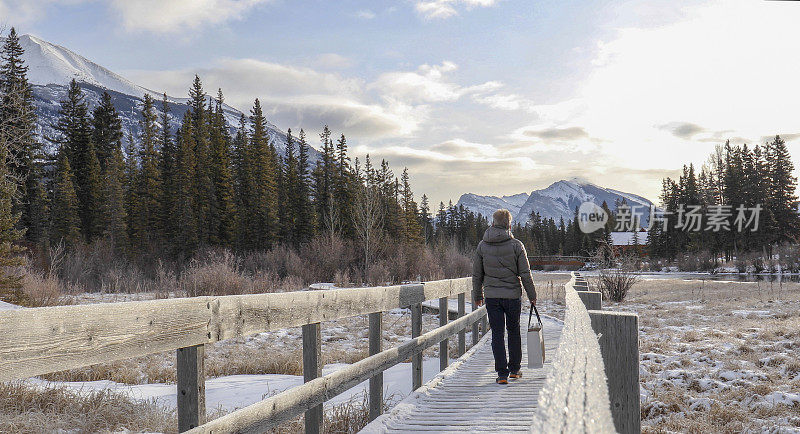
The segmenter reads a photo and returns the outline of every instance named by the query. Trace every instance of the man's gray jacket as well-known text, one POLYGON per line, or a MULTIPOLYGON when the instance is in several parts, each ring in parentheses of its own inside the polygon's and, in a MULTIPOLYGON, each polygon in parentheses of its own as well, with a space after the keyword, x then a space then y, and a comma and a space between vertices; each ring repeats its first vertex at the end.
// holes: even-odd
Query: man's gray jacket
POLYGON ((521 297, 521 292, 523 285, 530 300, 536 300, 536 293, 525 248, 522 242, 514 238, 510 230, 504 228, 492 226, 487 229, 477 248, 473 265, 473 296, 475 300, 482 300, 486 298, 494 298, 517 299, 521 297))

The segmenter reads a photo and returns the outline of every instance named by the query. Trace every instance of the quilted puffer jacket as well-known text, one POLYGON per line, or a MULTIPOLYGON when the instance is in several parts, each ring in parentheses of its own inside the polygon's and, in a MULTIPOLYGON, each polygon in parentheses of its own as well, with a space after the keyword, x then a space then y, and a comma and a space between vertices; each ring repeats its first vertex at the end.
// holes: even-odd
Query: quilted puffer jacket
POLYGON ((475 300, 481 300, 485 298, 499 298, 512 299, 521 297, 523 286, 530 300, 536 300, 536 293, 525 248, 522 242, 514 238, 510 230, 501 227, 491 226, 485 232, 482 240, 478 245, 473 265, 473 296, 475 300))

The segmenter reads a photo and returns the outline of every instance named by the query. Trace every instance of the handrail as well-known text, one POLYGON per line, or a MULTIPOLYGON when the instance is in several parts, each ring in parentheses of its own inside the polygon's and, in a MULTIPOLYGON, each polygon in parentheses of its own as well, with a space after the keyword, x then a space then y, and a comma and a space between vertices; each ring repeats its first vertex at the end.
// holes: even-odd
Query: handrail
POLYGON ((84 367, 99 363, 125 359, 270 331, 411 306, 426 300, 468 293, 471 288, 470 277, 414 284, 367 288, 356 288, 229 296, 183 298, 143 301, 49 307, 0 311, 0 381, 9 381, 64 370, 84 367))
POLYGON ((486 307, 481 308, 446 325, 433 330, 398 346, 366 358, 338 371, 318 378, 226 415, 193 429, 190 433, 216 434, 221 433, 260 433, 338 395, 381 372, 408 359, 411 355, 419 353, 468 327, 486 315, 486 307))
MULTIPOLYGON (((477 341, 478 321, 482 321, 485 334, 486 309, 480 308, 465 316, 465 297, 472 290, 471 277, 392 286, 213 297, 201 297, 24 309, 0 312, 0 382, 177 349, 177 385, 178 429, 184 431, 198 427, 204 432, 248 431, 257 432, 306 411, 306 426, 317 432, 322 424, 322 403, 365 380, 370 379, 370 417, 377 417, 382 408, 382 372, 412 356, 413 388, 420 387, 422 382, 422 350, 441 342, 444 346, 449 336, 459 334, 459 352, 465 352, 465 329, 472 324, 473 344, 477 341), (303 325, 303 359, 305 384, 223 417, 209 425, 201 425, 205 419, 205 400, 204 345, 211 342, 303 325), (321 378, 320 322, 370 314, 370 357, 330 375, 321 378), (392 349, 381 351, 381 312, 411 306, 412 340, 392 349), (422 301, 438 298, 445 311, 439 328, 422 335, 422 301), (458 319, 448 324, 446 305, 451 296, 458 296, 458 319)), ((446 350, 440 354, 440 366, 447 366, 448 356, 446 350)))
POLYGON ((609 391, 602 356, 597 336, 593 331, 588 312, 574 288, 577 284, 586 280, 573 272, 570 280, 565 286, 566 311, 559 345, 552 363, 553 368, 548 375, 539 397, 537 414, 531 432, 559 432, 563 433, 578 432, 606 433, 616 432, 610 409, 609 391))

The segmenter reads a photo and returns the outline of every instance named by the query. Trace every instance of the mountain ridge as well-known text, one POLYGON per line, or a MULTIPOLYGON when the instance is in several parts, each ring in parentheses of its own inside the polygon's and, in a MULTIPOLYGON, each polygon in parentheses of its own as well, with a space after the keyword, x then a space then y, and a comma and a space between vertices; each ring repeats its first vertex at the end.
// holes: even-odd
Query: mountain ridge
MULTIPOLYGON (((139 137, 140 106, 146 93, 159 100, 163 97, 163 93, 159 93, 141 86, 87 58, 63 46, 55 44, 33 35, 25 34, 19 37, 20 43, 24 50, 23 59, 28 69, 28 80, 31 85, 38 119, 36 133, 41 136, 45 152, 54 153, 56 145, 49 139, 57 137, 57 133, 53 125, 57 124, 60 101, 66 98, 69 82, 74 78, 80 84, 90 111, 99 104, 101 95, 105 91, 111 95, 113 103, 121 118, 124 133, 139 137)), ((178 130, 183 114, 188 108, 188 99, 168 95, 167 98, 171 113, 169 128, 173 133, 178 130)), ((266 132, 280 154, 285 153, 287 134, 268 121, 266 132)), ((223 113, 232 133, 236 131, 242 111, 223 103, 223 113)), ((312 163, 320 157, 319 151, 313 146, 309 145, 309 159, 312 163)), ((0 37, 0 44, 6 39, 0 37)), ((214 99, 208 95, 209 102, 214 99)))
POLYGON ((544 189, 534 190, 529 194, 525 193, 509 196, 484 196, 471 193, 462 194, 456 206, 462 205, 467 209, 490 218, 495 209, 505 208, 510 210, 514 220, 524 224, 529 221, 532 212, 538 212, 543 219, 553 218, 557 223, 562 217, 565 222, 573 219, 575 210, 581 203, 589 201, 601 205, 604 201, 612 211, 616 209, 616 202, 624 199, 629 205, 641 207, 637 211, 642 225, 646 225, 649 221, 649 208, 654 205, 650 200, 638 195, 600 186, 580 178, 573 178, 569 180, 560 180, 553 183, 544 189), (519 206, 519 201, 522 195, 526 196, 524 203, 519 206), (515 197, 514 201, 509 201, 504 198, 515 197))

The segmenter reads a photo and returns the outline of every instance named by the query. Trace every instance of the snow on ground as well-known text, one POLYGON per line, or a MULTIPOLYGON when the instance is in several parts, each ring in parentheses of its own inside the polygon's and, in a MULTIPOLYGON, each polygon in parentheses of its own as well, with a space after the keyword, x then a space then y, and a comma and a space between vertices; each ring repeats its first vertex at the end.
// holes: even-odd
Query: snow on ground
MULTIPOLYGON (((264 375, 233 375, 206 380, 206 407, 210 413, 218 409, 227 412, 253 404, 290 388, 303 384, 303 377, 295 375, 268 374, 264 375)), ((28 379, 30 383, 42 386, 63 386, 73 391, 82 392, 108 389, 118 393, 122 393, 134 399, 144 401, 153 401, 168 408, 176 408, 176 384, 155 384, 127 385, 106 380, 86 382, 54 382, 37 379, 28 379)), ((401 363, 384 371, 384 396, 397 400, 411 393, 411 363, 401 363)), ((325 405, 335 405, 366 395, 368 388, 368 380, 329 401, 325 405)), ((423 361, 423 381, 427 382, 439 373, 439 358, 428 358, 423 361)), ((323 369, 323 375, 327 375, 349 365, 341 364, 326 365, 323 369)))
POLYGON ((5 302, 1 301, 0 302, 0 311, 7 310, 11 310, 22 309, 22 307, 20 306, 5 302))
POLYGON ((800 433, 800 285, 793 283, 784 284, 783 290, 766 291, 764 284, 741 282, 694 282, 677 280, 651 280, 638 282, 626 301, 619 304, 604 302, 604 308, 638 312, 640 324, 640 371, 643 432, 753 432, 800 433))

